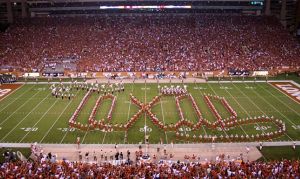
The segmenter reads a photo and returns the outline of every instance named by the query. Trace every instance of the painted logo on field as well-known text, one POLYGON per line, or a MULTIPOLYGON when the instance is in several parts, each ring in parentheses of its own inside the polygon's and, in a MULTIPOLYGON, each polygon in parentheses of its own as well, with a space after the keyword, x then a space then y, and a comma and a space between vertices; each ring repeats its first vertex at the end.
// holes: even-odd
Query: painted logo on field
POLYGON ((279 83, 275 82, 277 83, 270 83, 274 86, 294 100, 300 102, 300 88, 297 86, 291 83, 279 83))
POLYGON ((0 97, 2 97, 9 93, 10 91, 11 93, 11 89, 0 89, 0 97))
POLYGON ((11 93, 16 89, 20 87, 22 85, 20 84, 2 84, 0 87, 0 100, 11 93))

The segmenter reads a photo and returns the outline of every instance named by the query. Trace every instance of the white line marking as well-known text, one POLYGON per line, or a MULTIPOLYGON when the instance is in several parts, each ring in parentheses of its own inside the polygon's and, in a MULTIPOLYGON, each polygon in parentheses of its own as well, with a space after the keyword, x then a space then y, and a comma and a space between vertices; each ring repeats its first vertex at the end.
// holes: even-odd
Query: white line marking
MULTIPOLYGON (((215 95, 217 95, 217 94, 209 84, 208 85, 211 90, 212 90, 215 95)), ((229 136, 226 131, 222 128, 221 128, 227 137, 228 136, 229 136)))
MULTIPOLYGON (((7 97, 11 95, 17 91, 25 85, 23 83, 22 85, 18 87, 18 88, 13 90, 13 91, 6 95, 1 99, 0 98, 0 102, 3 100, 7 97)), ((22 95, 26 92, 28 91, 26 91, 19 96, 17 97, 20 97, 22 95)), ((0 110, 0 112, 1 112, 1 111, 0 110)))
MULTIPOLYGON (((265 115, 267 114, 257 106, 256 103, 254 103, 252 99, 248 97, 249 101, 257 107, 257 109, 258 109, 265 115)), ((272 105, 263 98, 260 96, 262 95, 260 95, 254 90, 253 90, 257 96, 258 96, 265 101, 270 105, 272 106, 270 107, 272 107, 276 110, 272 105)), ((239 88, 234 85, 236 84, 233 84, 238 90, 246 96, 244 92, 239 89, 239 88)), ((285 135, 293 141, 293 140, 286 132, 285 135)), ((278 111, 281 115, 283 114, 278 111)), ((247 84, 244 85, 249 86, 247 84)), ((277 126, 274 122, 272 123, 275 124, 277 126)))
POLYGON ((17 126, 23 122, 37 107, 39 107, 42 102, 50 96, 50 92, 46 97, 35 106, 23 119, 18 122, 12 130, 9 130, 11 131, 7 133, 1 140, 2 141, 14 130, 18 127, 17 126))
MULTIPOLYGON (((69 106, 73 100, 69 101, 68 105, 66 105, 66 106, 63 111, 62 111, 58 117, 52 125, 48 130, 41 140, 40 141, 39 143, 43 143, 42 142, 47 135, 48 135, 50 131, 54 126, 60 118, 64 113, 65 111, 69 106)), ((76 94, 77 96, 78 92, 78 90, 76 94)))
MULTIPOLYGON (((163 122, 165 126, 164 113, 163 106, 161 101, 161 97, 160 99, 161 109, 163 121, 163 122)), ((166 142, 168 145, 168 138, 165 130, 164 134, 165 133, 166 142)))
POLYGON ((12 115, 16 113, 16 111, 17 111, 27 104, 33 97, 37 95, 40 91, 36 93, 27 100, 26 101, 25 103, 24 103, 20 106, 12 113, 10 113, 12 114, 7 117, 6 118, 6 119, 1 122, 0 125, 1 125, 7 121, 12 115))
MULTIPOLYGON (((56 101, 52 104, 50 108, 48 108, 48 109, 40 118, 34 125, 32 128, 34 128, 41 120, 42 119, 47 115, 45 114, 49 114, 48 113, 54 106, 58 101, 60 99, 56 99, 56 101)), ((23 141, 30 132, 31 131, 28 131, 19 142, 20 143, 23 141)))
MULTIPOLYGON (((102 143, 103 145, 106 137, 107 132, 106 130, 103 138, 102 143)), ((119 94, 118 92, 117 94, 116 99, 116 101, 119 94)), ((112 115, 112 117, 113 117, 113 116, 112 115)), ((112 120, 112 119, 111 118, 111 120, 112 120)), ((113 132, 114 132, 114 131, 113 130, 113 132)))
MULTIPOLYGON (((297 125, 294 123, 284 115, 276 108, 272 105, 274 104, 270 104, 268 101, 261 97, 262 99, 272 106, 272 108, 276 110, 280 115, 281 113, 281 117, 282 116, 288 120, 292 125, 297 125)), ((279 100, 278 101, 286 106, 287 105, 279 100)), ((299 114, 300 113, 296 112, 298 115, 299 117, 299 114)), ((260 93, 256 93, 260 96, 262 96, 258 94, 260 93)), ((287 106, 289 108, 292 110, 294 109, 291 109, 291 108, 287 106)), ((275 99, 277 99, 276 96, 275 99)))
MULTIPOLYGON (((273 85, 269 83, 268 82, 269 85, 273 87, 273 88, 277 90, 281 93, 288 97, 297 103, 300 104, 300 102, 296 100, 290 96, 279 89, 273 85)), ((261 87, 263 89, 273 96, 279 100, 277 101, 279 101, 286 106, 292 110, 296 113, 297 113, 298 116, 300 116, 300 114, 298 112, 291 108, 283 102, 281 102, 283 101, 278 99, 281 99, 277 96, 268 91, 261 87)))
MULTIPOLYGON (((63 141, 67 135, 69 131, 70 130, 67 130, 64 135, 60 142, 61 145, 63 141)), ((80 91, 81 90, 77 91, 76 95, 79 91, 80 91)), ((69 127, 68 125, 67 128, 69 127)))
MULTIPOLYGON (((132 102, 130 98, 129 100, 129 104, 130 102, 129 107, 127 115, 127 123, 129 120, 129 118, 131 107, 132 102)), ((133 93, 133 84, 131 84, 131 93, 133 93)), ((125 138, 126 134, 125 136, 126 132, 125 130, 124 135, 124 142, 123 142, 125 145, 125 138)), ((127 140, 128 140, 128 139, 127 138, 127 140)))
MULTIPOLYGON (((233 95, 226 90, 226 91, 232 98, 241 108, 247 115, 249 117, 251 117, 251 115, 249 114, 247 110, 245 110, 245 108, 237 101, 233 95)), ((242 127, 241 128, 244 132, 246 134, 247 136, 247 134, 242 127)), ((261 126, 257 123, 255 123, 256 125, 260 127, 261 126)), ((263 129, 262 132, 264 133, 263 129)))
MULTIPOLYGON (((201 91, 201 85, 199 89, 198 83, 196 83, 199 91, 200 91, 201 95, 203 95, 202 91, 201 91)), ((204 125, 201 125, 202 126, 202 128, 204 130, 205 135, 207 135, 207 133, 206 130, 205 130, 204 125)), ((198 107, 201 112, 200 106, 198 106, 198 107)), ((206 88, 205 88, 206 89, 206 88)), ((196 102, 196 101, 195 102, 196 102)), ((196 103, 197 104, 197 103, 196 103)))
MULTIPOLYGON (((6 107, 2 108, 2 111, 1 109, 0 113, 9 106, 22 96, 25 94, 35 86, 34 84, 32 88, 30 88, 23 93, 21 94, 7 105, 6 107)), ((16 91, 22 87, 23 86, 20 87, 16 90, 14 91, 16 91)), ((10 95, 13 93, 8 94, 10 95)), ((2 100, 4 99, 3 97, 2 100)))

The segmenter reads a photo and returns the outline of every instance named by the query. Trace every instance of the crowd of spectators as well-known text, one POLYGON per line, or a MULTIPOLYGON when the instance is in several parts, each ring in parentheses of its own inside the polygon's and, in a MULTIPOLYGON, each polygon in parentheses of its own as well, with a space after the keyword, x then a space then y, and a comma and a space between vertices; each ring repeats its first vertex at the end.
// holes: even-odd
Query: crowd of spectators
POLYGON ((198 163, 200 162, 191 162, 187 163, 177 162, 171 163, 167 162, 151 163, 152 162, 146 163, 133 164, 123 163, 118 165, 114 165, 110 163, 104 163, 100 164, 94 163, 76 162, 72 162, 65 160, 59 162, 48 158, 46 160, 40 161, 22 161, 6 162, 0 165, 0 178, 294 178, 296 179, 300 177, 300 161, 296 160, 292 161, 288 160, 265 162, 255 161, 257 162, 231 162, 223 161, 198 163))
POLYGON ((0 84, 7 83, 12 83, 16 82, 16 77, 11 75, 0 74, 0 84))
POLYGON ((10 66, 25 71, 40 68, 46 59, 60 58, 72 56, 80 57, 77 63, 77 71, 98 71, 102 72, 127 71, 179 71, 218 70, 230 69, 239 70, 268 70, 285 66, 300 67, 300 44, 283 28, 275 17, 230 15, 222 15, 204 14, 200 15, 133 16, 121 17, 114 16, 92 17, 63 17, 33 18, 19 21, 9 27, 6 32, 0 34, 0 66, 10 66))

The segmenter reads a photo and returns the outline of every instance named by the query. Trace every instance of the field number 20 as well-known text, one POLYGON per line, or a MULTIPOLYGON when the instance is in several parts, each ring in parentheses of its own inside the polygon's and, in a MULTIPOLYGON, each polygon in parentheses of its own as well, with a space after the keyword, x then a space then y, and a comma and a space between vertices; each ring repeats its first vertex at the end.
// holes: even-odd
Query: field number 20
POLYGON ((38 130, 38 128, 33 128, 30 127, 26 128, 20 128, 26 132, 32 132, 33 130, 33 132, 38 130))

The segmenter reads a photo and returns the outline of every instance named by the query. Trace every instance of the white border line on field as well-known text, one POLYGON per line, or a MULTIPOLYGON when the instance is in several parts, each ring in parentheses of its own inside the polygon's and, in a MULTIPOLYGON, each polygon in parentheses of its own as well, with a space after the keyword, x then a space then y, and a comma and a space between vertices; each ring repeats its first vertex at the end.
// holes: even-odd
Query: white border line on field
MULTIPOLYGON (((230 146, 243 146, 241 147, 249 146, 253 146, 257 147, 260 146, 260 142, 236 142, 232 143, 228 142, 227 143, 223 142, 224 143, 213 143, 217 146, 215 147, 230 146)), ((265 142, 264 141, 263 146, 288 146, 292 147, 294 143, 295 142, 295 145, 298 146, 300 145, 300 141, 273 141, 275 142, 265 142)), ((194 143, 190 144, 184 143, 186 144, 172 144, 177 148, 187 148, 185 147, 194 148, 198 148, 202 146, 206 146, 210 143, 194 143)), ((30 147, 32 143, 0 143, 0 147, 9 147, 11 148, 16 147, 20 148, 21 147, 30 147)), ((41 143, 40 145, 43 147, 51 147, 66 148, 70 148, 70 147, 74 148, 77 146, 74 144, 45 144, 41 143)), ((83 149, 89 147, 97 147, 101 146, 101 148, 114 148, 116 144, 82 144, 81 147, 83 149)), ((139 144, 122 144, 122 147, 138 149, 139 144)), ((161 144, 160 144, 154 143, 156 144, 151 144, 152 147, 161 147, 161 144)), ((171 144, 167 144, 170 145, 171 147, 171 144)))
MULTIPOLYGON (((42 139, 41 138, 40 143, 44 140, 44 138, 48 136, 49 133, 57 122, 61 117, 69 106, 73 101, 72 99, 70 102, 69 100, 69 102, 64 109, 60 114, 52 125, 44 135, 42 139)), ((78 90, 76 94, 75 97, 78 93, 78 90)))
MULTIPOLYGON (((41 120, 42 119, 47 115, 45 114, 49 114, 48 113, 55 105, 58 101, 59 100, 61 99, 56 99, 56 101, 50 106, 46 112, 44 112, 44 113, 40 118, 34 125, 32 128, 36 127, 36 126, 41 120)), ((20 144, 22 142, 31 131, 28 131, 22 138, 19 142, 20 144)))
POLYGON ((15 112, 16 114, 16 110, 17 111, 30 101, 30 100, 40 92, 42 91, 40 91, 38 92, 33 95, 28 99, 25 101, 27 102, 25 102, 20 106, 12 113, 7 117, 6 116, 5 120, 3 120, 0 124, 1 125, 7 121, 15 112))
MULTIPOLYGON (((300 101, 297 100, 292 97, 281 90, 274 85, 269 82, 268 83, 268 84, 277 90, 281 93, 285 95, 286 96, 287 96, 295 102, 299 104, 300 104, 300 101)), ((296 85, 296 86, 300 88, 300 86, 296 85)), ((293 84, 295 83, 290 83, 293 84)))
MULTIPOLYGON (((14 93, 22 87, 24 86, 24 84, 20 84, 22 85, 20 86, 12 91, 12 92, 9 93, 2 98, 1 97, 0 102, 3 100, 7 97, 14 93)), ((26 92, 22 93, 19 97, 25 93, 26 92)), ((13 85, 12 83, 11 85, 13 85)), ((1 111, 0 110, 0 112, 1 112, 1 111)))
POLYGON ((2 141, 13 131, 28 117, 36 108, 40 106, 41 103, 51 95, 50 92, 46 97, 37 104, 25 117, 16 124, 14 128, 10 130, 11 131, 7 133, 0 141, 2 141))
MULTIPOLYGON (((197 84, 199 83, 195 83, 198 85, 196 85, 197 87, 197 91, 198 89, 201 94, 202 96, 203 94, 200 88, 198 87, 202 87, 197 84)), ((204 126, 205 125, 201 125, 203 130, 204 130, 205 135, 207 135, 207 132, 204 126)), ((202 112, 205 110, 201 110, 200 107, 200 103, 199 105, 196 103, 201 113, 202 112)))
MULTIPOLYGON (((290 121, 288 118, 275 108, 274 108, 275 107, 266 100, 258 93, 255 91, 253 91, 256 95, 257 96, 259 97, 264 101, 270 106, 276 110, 280 114, 289 121, 290 121)), ((256 103, 250 98, 248 96, 249 101, 257 107, 257 109, 258 109, 265 115, 267 115, 262 109, 258 107, 256 103)), ((247 96, 244 92, 234 85, 236 88, 237 89, 241 92, 246 96, 247 96)), ((293 139, 286 133, 284 133, 287 137, 293 141, 293 139)), ((276 126, 277 126, 277 125, 273 122, 276 126)), ((247 84, 244 85, 248 86, 247 84)))
MULTIPOLYGON (((132 102, 130 98, 129 99, 130 102, 127 115, 127 123, 129 121, 130 113, 132 102)), ((125 144, 125 140, 126 134, 127 133, 125 130, 124 135, 124 139, 123 143, 125 144)), ((131 93, 133 93, 133 88, 134 90, 133 85, 133 84, 131 84, 131 93)), ((128 143, 128 138, 127 141, 128 143)))
MULTIPOLYGON (((290 107, 276 96, 270 92, 266 90, 260 86, 259 87, 270 94, 282 104, 291 110, 295 113, 300 117, 300 113, 297 111, 296 111, 290 107)), ((279 90, 279 91, 283 93, 283 92, 278 89, 279 88, 274 87, 274 88, 279 90)), ((290 96, 288 95, 284 93, 286 96, 290 96)), ((298 103, 300 104, 299 101, 298 103)), ((273 86, 272 84, 271 86, 273 86)), ((277 109, 276 111, 278 111, 277 109)))
MULTIPOLYGON (((245 110, 243 106, 239 103, 233 95, 229 92, 228 91, 226 88, 224 88, 227 94, 229 94, 236 103, 236 105, 237 103, 239 107, 246 113, 248 117, 251 117, 249 113, 248 114, 247 110, 245 110)), ((243 131, 245 135, 248 135, 244 129, 243 129, 242 125, 239 125, 240 127, 243 131)), ((261 126, 257 123, 254 124, 256 124, 260 127, 261 126)), ((215 94, 217 95, 216 92, 215 94)))
MULTIPOLYGON (((22 96, 25 94, 35 86, 33 84, 33 86, 24 92, 13 100, 7 105, 3 108, 2 109, 0 112, 0 113, 9 106, 22 96)), ((9 94, 0 100, 1 103, 1 100, 2 100, 8 96, 12 94, 23 86, 24 85, 21 86, 16 90, 9 94)))
MULTIPOLYGON (((160 99, 161 109, 163 122, 165 126, 165 120, 163 107, 161 97, 160 99)), ((168 139, 166 131, 164 131, 166 140, 167 145, 168 143, 168 139)))

